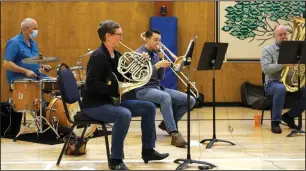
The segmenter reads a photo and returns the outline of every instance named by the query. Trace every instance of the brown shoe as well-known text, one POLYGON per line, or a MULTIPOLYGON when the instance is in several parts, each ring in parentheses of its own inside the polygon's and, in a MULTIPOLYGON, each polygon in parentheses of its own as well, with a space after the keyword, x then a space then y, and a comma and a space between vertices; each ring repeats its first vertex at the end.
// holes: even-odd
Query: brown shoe
POLYGON ((181 133, 177 132, 175 133, 171 133, 172 138, 171 141, 171 145, 173 145, 177 147, 185 147, 187 143, 184 139, 181 133))
POLYGON ((163 120, 158 126, 161 130, 166 131, 170 136, 170 133, 168 132, 165 124, 163 120))

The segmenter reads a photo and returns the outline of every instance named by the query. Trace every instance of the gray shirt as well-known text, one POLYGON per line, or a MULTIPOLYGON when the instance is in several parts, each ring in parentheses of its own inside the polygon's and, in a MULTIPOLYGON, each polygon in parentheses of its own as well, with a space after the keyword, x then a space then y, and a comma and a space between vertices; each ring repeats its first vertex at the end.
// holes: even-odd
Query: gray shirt
POLYGON ((275 44, 268 46, 264 47, 262 54, 262 57, 260 58, 261 68, 265 75, 265 81, 266 83, 270 81, 276 81, 280 80, 282 71, 284 67, 285 66, 281 64, 277 64, 278 59, 279 55, 279 46, 276 44, 275 44))

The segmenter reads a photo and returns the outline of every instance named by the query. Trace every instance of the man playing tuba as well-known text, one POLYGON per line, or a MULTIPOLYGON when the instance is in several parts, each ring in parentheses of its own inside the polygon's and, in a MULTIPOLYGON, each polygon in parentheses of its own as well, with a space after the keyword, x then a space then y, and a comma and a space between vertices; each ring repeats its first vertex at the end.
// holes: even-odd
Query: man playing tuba
POLYGON ((286 28, 280 25, 274 29, 274 33, 275 43, 272 45, 268 46, 263 49, 263 53, 260 61, 262 69, 265 75, 265 86, 264 88, 267 95, 273 95, 272 121, 271 126, 272 126, 271 131, 274 133, 280 134, 282 131, 279 125, 282 119, 290 128, 295 129, 299 129, 295 123, 293 118, 299 117, 305 109, 306 105, 306 93, 305 86, 301 88, 301 99, 300 104, 298 104, 293 107, 287 112, 282 115, 282 108, 283 110, 286 94, 287 93, 285 85, 279 81, 281 77, 282 70, 286 67, 292 67, 292 64, 285 65, 281 64, 277 64, 278 59, 279 55, 280 44, 284 41, 288 40, 286 28))

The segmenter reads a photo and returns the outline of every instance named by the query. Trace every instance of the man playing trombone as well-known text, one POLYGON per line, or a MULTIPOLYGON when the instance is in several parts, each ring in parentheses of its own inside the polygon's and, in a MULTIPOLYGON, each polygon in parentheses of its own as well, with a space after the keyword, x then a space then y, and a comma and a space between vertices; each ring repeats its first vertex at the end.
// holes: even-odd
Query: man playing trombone
MULTIPOLYGON (((151 59, 151 63, 153 66, 153 73, 150 81, 144 86, 136 89, 136 98, 139 100, 143 100, 152 102, 160 105, 160 108, 164 121, 161 122, 158 127, 163 130, 168 132, 172 137, 171 144, 177 147, 185 147, 187 143, 184 139, 182 135, 178 130, 177 126, 178 122, 184 115, 187 111, 187 94, 181 92, 176 90, 170 89, 164 87, 160 84, 160 80, 164 78, 165 68, 171 67, 171 63, 167 60, 163 59, 164 55, 159 50, 161 46, 161 33, 157 30, 150 30, 145 33, 145 44, 136 51, 140 53, 146 52, 150 55, 151 59)), ((190 109, 194 106, 196 101, 194 97, 190 97, 190 109)))

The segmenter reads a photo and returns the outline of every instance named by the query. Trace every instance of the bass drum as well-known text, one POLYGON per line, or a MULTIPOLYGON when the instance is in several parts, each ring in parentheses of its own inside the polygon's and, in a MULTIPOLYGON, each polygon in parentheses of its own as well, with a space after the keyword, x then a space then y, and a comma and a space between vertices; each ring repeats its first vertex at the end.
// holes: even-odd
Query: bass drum
MULTIPOLYGON (((57 119, 58 119, 58 129, 67 129, 71 128, 72 125, 68 120, 66 116, 64 108, 63 103, 60 97, 55 97, 57 98, 52 99, 46 110, 46 119, 51 123, 53 123, 54 117, 57 119)), ((78 102, 71 104, 67 104, 67 106, 69 113, 71 119, 74 120, 74 115, 76 115, 80 110, 80 108, 78 102)), ((97 125, 95 124, 91 124, 91 125, 87 127, 87 129, 84 135, 84 138, 90 137, 96 130, 97 129, 97 125)), ((77 137, 81 137, 81 135, 83 131, 84 128, 81 128, 75 127, 73 131, 73 132, 77 137)))

